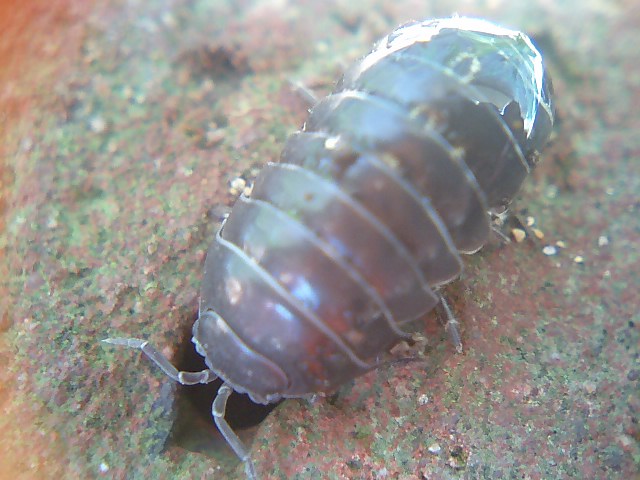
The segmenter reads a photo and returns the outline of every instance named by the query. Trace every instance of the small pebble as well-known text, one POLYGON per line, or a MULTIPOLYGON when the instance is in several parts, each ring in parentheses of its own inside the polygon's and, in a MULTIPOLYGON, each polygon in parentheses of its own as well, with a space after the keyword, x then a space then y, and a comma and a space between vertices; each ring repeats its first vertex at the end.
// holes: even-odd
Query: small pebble
POLYGON ((331 136, 333 137, 328 137, 325 141, 325 147, 327 150, 331 150, 335 149, 338 144, 340 140, 340 136, 331 136))
POLYGON ((607 236, 606 236, 603 235, 598 238, 598 245, 599 247, 603 247, 609 245, 609 240, 607 236))
POLYGON ((133 97, 135 93, 131 86, 125 85, 122 90, 122 95, 123 95, 125 99, 129 100, 133 97))
POLYGON ((247 183, 245 179, 241 177, 237 177, 233 179, 232 179, 229 184, 231 193, 235 195, 239 194, 240 192, 244 190, 247 185, 247 183))
POLYGON ((619 442, 624 448, 628 448, 634 444, 635 440, 631 437, 627 435, 623 434, 621 434, 621 435, 617 437, 619 442))
POLYGON ((388 472, 387 468, 384 467, 382 468, 376 472, 376 478, 378 479, 382 479, 387 478, 388 474, 388 472))
POLYGON ((441 452, 441 448, 439 444, 437 443, 433 443, 428 447, 428 451, 432 454, 436 455, 440 453, 441 452))
POLYGON ((211 128, 206 131, 205 135, 206 141, 206 145, 209 147, 217 145, 225 139, 226 133, 225 129, 219 128, 211 128))
POLYGON ((514 239, 517 243, 520 243, 525 239, 526 235, 525 231, 521 229, 517 228, 512 228, 511 233, 514 239))
POLYGON ((557 254, 557 249, 555 246, 551 245, 548 245, 543 248, 543 254, 549 256, 553 256, 557 254))
POLYGON ((540 240, 544 239, 544 233, 540 230, 536 228, 533 228, 531 229, 534 235, 535 236, 540 240))
POLYGON ((90 129, 95 133, 99 134, 104 132, 105 131, 107 127, 107 123, 106 122, 103 118, 99 116, 94 116, 89 122, 90 129))

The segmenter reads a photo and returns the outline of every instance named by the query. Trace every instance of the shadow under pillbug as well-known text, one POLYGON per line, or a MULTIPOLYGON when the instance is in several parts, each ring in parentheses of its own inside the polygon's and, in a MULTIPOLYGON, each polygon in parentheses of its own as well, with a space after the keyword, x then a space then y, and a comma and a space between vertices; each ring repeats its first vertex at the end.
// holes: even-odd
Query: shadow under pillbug
POLYGON ((461 275, 461 253, 476 253, 490 236, 490 215, 507 206, 534 165, 552 130, 553 118, 550 82, 543 68, 541 56, 526 35, 481 20, 455 17, 403 25, 381 40, 370 54, 353 64, 331 93, 312 108, 303 129, 288 138, 279 162, 266 165, 259 175, 250 196, 241 196, 209 248, 204 271, 199 317, 193 327, 193 342, 209 368, 201 372, 179 372, 145 340, 116 338, 107 342, 140 348, 168 374, 182 384, 207 383, 218 377, 224 380, 212 408, 216 424, 245 465, 249 478, 257 478, 247 451, 224 419, 225 404, 232 389, 262 403, 335 391, 341 384, 375 368, 376 358, 406 336, 401 327, 433 309, 442 300, 437 289, 461 275))

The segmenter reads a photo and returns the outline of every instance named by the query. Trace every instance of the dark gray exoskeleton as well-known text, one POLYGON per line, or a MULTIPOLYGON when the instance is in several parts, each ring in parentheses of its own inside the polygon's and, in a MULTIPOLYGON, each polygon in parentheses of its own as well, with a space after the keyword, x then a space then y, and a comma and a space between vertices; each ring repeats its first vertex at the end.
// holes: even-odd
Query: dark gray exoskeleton
MULTIPOLYGON (((289 137, 279 163, 270 163, 260 172, 250 196, 241 196, 209 248, 203 278, 199 318, 193 326, 193 342, 209 368, 201 372, 179 372, 145 340, 115 338, 105 341, 141 349, 172 378, 183 384, 207 383, 218 377, 225 380, 212 406, 217 426, 244 463, 248 478, 257 478, 249 454, 224 419, 225 403, 232 390, 247 394, 259 404, 332 392, 341 384, 374 368, 377 357, 406 336, 401 327, 433 309, 439 302, 449 311, 437 289, 461 275, 461 255, 476 252, 489 240, 491 214, 507 207, 534 165, 554 126, 551 87, 539 53, 526 35, 481 20, 457 17, 407 24, 396 29, 346 72, 332 94, 315 104, 302 130, 289 137)), ((459 348, 460 344, 454 318, 450 315, 449 328, 459 348)))

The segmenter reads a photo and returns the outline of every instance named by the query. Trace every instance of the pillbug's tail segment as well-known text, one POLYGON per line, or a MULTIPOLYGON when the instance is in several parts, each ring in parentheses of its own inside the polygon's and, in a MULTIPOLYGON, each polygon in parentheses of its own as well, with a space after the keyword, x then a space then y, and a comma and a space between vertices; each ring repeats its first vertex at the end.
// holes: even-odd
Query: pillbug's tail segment
POLYGON ((475 89, 483 97, 475 100, 491 102, 502 113, 507 105, 514 101, 519 106, 522 114, 523 126, 530 147, 540 150, 548 139, 554 119, 553 92, 551 82, 545 71, 541 54, 526 35, 518 31, 499 26, 481 19, 461 17, 454 17, 418 22, 400 27, 383 40, 369 57, 372 64, 380 56, 393 55, 398 51, 406 52, 412 49, 424 52, 420 56, 427 61, 453 73, 462 82, 475 89))
MULTIPOLYGON (((365 138, 371 148, 371 139, 387 137, 395 131, 409 132, 417 130, 428 136, 434 131, 442 135, 461 156, 486 196, 489 207, 495 207, 507 203, 513 198, 550 135, 553 124, 553 106, 551 100, 551 85, 543 67, 541 55, 526 36, 519 32, 496 26, 486 21, 464 18, 450 18, 411 24, 400 27, 379 44, 375 50, 348 70, 333 93, 364 92, 379 99, 386 99, 406 110, 399 122, 393 121, 383 128, 380 123, 369 134, 365 128, 374 122, 356 122, 358 136, 349 136, 357 143, 365 138)), ((331 119, 347 119, 348 115, 340 114, 331 119)), ((313 128, 313 112, 307 127, 313 128)), ((318 128, 325 128, 324 120, 318 128)))

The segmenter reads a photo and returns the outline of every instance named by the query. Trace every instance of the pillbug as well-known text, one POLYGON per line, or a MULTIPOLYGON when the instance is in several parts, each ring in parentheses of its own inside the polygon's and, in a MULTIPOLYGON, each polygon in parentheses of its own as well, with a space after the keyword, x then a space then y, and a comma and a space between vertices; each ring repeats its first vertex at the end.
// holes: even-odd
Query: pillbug
POLYGON ((372 52, 350 67, 331 94, 314 105, 302 129, 287 139, 279 162, 266 165, 258 176, 250 195, 241 196, 214 238, 206 258, 198 319, 193 326, 193 342, 209 368, 201 372, 179 372, 145 340, 117 338, 105 341, 142 349, 165 373, 182 384, 207 383, 218 377, 224 381, 211 407, 216 424, 242 461, 249 478, 257 478, 249 454, 224 419, 225 404, 232 390, 247 394, 258 404, 333 392, 343 383, 375 368, 376 358, 406 336, 401 327, 433 309, 439 302, 453 319, 438 289, 461 275, 461 253, 470 254, 480 249, 489 239, 491 214, 505 209, 534 165, 553 128, 551 87, 539 53, 526 35, 482 20, 456 17, 405 24, 380 41, 372 52))

